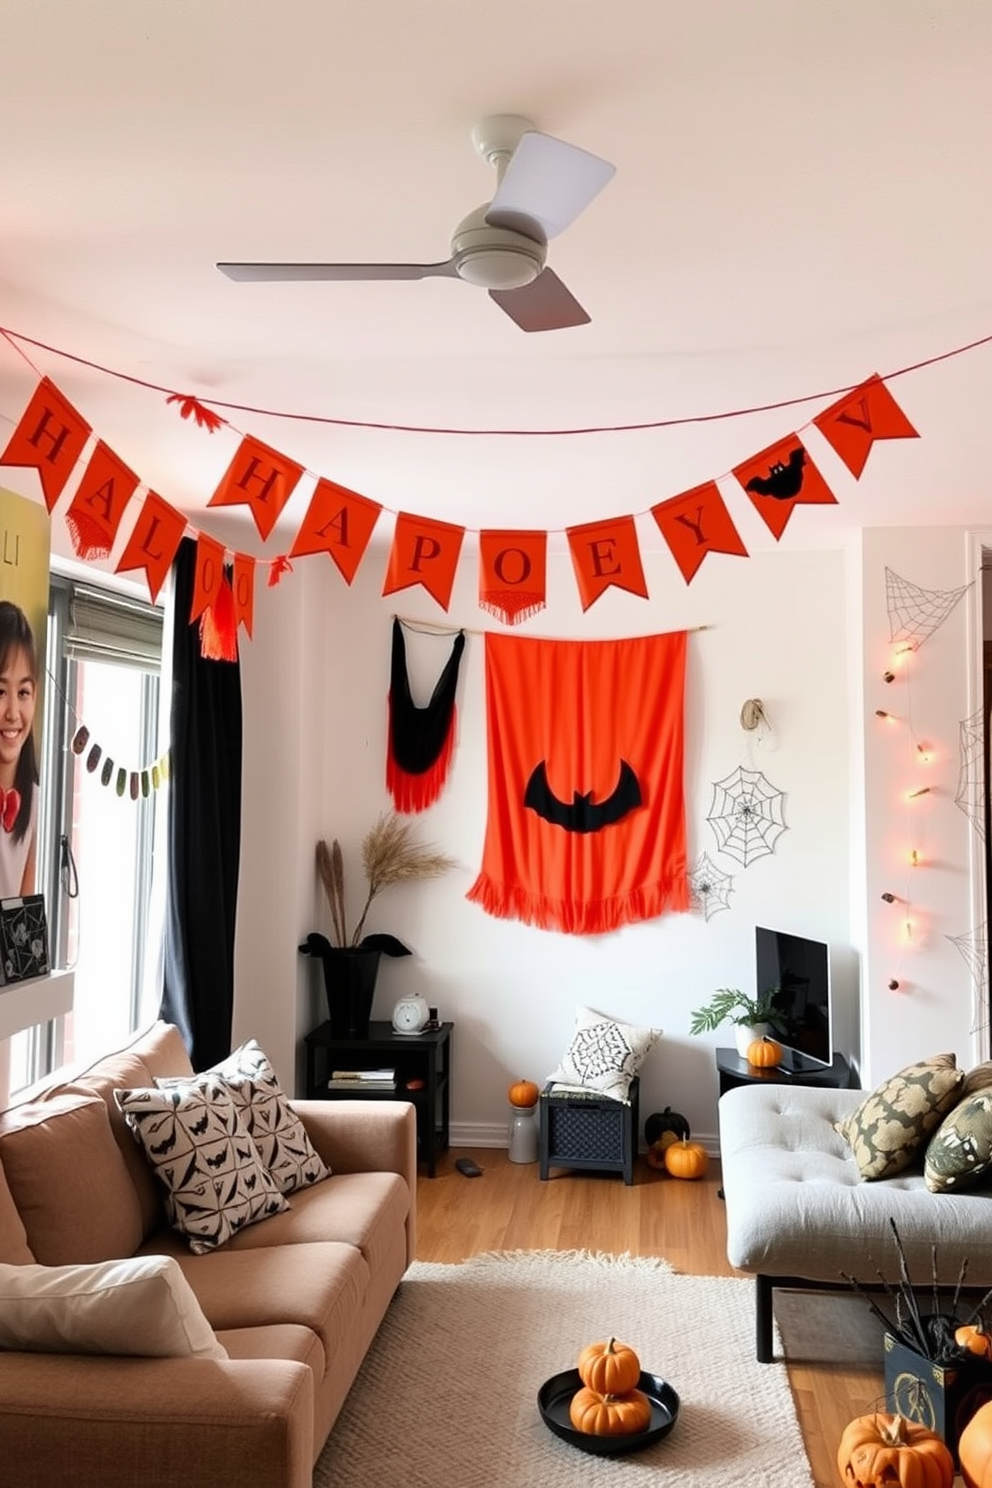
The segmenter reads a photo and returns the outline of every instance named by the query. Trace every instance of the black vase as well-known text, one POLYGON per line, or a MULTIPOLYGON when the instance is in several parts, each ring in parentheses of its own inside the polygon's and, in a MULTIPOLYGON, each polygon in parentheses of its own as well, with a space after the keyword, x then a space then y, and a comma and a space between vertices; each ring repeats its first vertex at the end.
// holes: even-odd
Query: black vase
POLYGON ((331 1037, 338 1039, 366 1039, 369 1035, 369 1025, 380 958, 382 954, 405 956, 411 952, 393 936, 386 934, 368 935, 359 946, 335 947, 321 933, 310 933, 298 951, 321 959, 329 1016, 331 1037))
POLYGON ((367 1039, 381 952, 376 947, 345 948, 328 947, 321 955, 332 1037, 342 1039, 367 1039))

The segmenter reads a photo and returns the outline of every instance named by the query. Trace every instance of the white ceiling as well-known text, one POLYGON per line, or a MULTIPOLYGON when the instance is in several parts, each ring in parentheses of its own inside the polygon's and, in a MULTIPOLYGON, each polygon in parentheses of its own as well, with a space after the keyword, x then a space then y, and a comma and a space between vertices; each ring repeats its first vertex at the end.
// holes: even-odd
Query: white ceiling
MULTIPOLYGON (((992 333, 992 5, 983 0, 501 0, 44 0, 6 0, 0 20, 0 325, 126 375, 206 399, 349 421, 470 429, 557 429, 691 418, 828 392, 938 356, 992 333), (493 194, 493 173, 474 153, 469 132, 482 114, 525 113, 540 128, 615 162, 616 178, 551 248, 549 261, 593 317, 588 327, 525 335, 478 289, 454 280, 351 284, 233 284, 214 269, 216 259, 443 260, 456 222, 493 194)), ((807 422, 830 398, 763 413, 638 432, 510 438, 390 432, 228 412, 231 424, 384 504, 469 526, 561 526, 634 511, 715 476, 807 422)), ((827 448, 822 463, 840 506, 797 509, 781 545, 835 545, 852 526, 945 521, 992 525, 992 344, 893 379, 890 388, 923 437, 876 446, 857 484, 827 448)), ((159 395, 21 342, 140 478, 228 542, 223 512, 202 513, 235 443, 191 428, 159 395)), ((0 439, 25 405, 36 375, 0 340, 0 439)), ((739 490, 731 510, 751 551, 775 543, 739 490)), ((302 489, 285 513, 293 532, 306 504, 302 489)))

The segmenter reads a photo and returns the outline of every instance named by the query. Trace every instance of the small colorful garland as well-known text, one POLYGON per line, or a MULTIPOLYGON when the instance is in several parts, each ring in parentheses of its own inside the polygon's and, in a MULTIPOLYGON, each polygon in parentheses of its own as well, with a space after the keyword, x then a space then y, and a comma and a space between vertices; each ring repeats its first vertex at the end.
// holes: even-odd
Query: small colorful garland
MULTIPOLYGON (((154 763, 139 770, 131 770, 122 766, 116 766, 114 761, 109 755, 105 756, 101 745, 94 742, 90 747, 85 760, 85 766, 88 772, 95 774, 103 758, 100 781, 104 787, 109 787, 114 780, 117 797, 123 797, 128 789, 131 800, 136 801, 141 797, 147 798, 152 790, 157 790, 170 777, 170 751, 166 750, 154 763)), ((80 724, 73 737, 71 747, 74 754, 81 757, 90 740, 90 731, 86 725, 80 724)))

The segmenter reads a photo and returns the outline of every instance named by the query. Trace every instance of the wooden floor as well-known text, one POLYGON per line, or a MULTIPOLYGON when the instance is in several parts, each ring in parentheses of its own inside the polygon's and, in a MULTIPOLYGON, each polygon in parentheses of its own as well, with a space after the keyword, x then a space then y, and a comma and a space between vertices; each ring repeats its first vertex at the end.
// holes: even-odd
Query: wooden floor
MULTIPOLYGON (((686 1182, 655 1174, 639 1159, 633 1186, 625 1186, 618 1175, 568 1173, 554 1168, 547 1183, 539 1181, 537 1164, 511 1164, 505 1151, 459 1149, 440 1158, 436 1178, 421 1177, 418 1187, 418 1260, 452 1263, 486 1250, 571 1249, 664 1256, 679 1273, 709 1275, 738 1275, 726 1261, 724 1207, 719 1195, 719 1166, 713 1162, 706 1180, 686 1182), (483 1170, 482 1178, 468 1179, 454 1169, 455 1158, 471 1156, 483 1170)), ((835 1452, 843 1429, 852 1418, 875 1408, 884 1388, 882 1369, 845 1362, 842 1357, 816 1365, 789 1364, 789 1376, 810 1462, 818 1488, 835 1488, 839 1480, 835 1452)))

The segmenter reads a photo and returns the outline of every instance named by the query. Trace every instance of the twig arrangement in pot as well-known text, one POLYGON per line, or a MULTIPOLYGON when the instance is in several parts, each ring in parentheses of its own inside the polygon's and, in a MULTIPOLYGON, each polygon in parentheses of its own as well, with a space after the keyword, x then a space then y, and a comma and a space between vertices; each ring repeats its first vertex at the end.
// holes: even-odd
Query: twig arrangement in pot
POLYGON ((878 1283, 892 1310, 891 1316, 873 1299, 865 1285, 845 1272, 839 1273, 866 1302, 873 1315, 895 1339, 933 1363, 945 1365, 975 1357, 992 1357, 992 1336, 987 1331, 986 1312, 992 1302, 992 1288, 961 1317, 962 1295, 967 1275, 967 1259, 962 1260, 955 1285, 944 1311, 943 1300, 947 1294, 938 1285, 936 1246, 931 1246, 931 1296, 925 1305, 929 1310, 921 1310, 918 1294, 925 1290, 927 1283, 914 1285, 910 1277, 904 1249, 895 1221, 890 1216, 889 1223, 897 1250, 900 1280, 897 1284, 890 1283, 876 1266, 878 1283))

